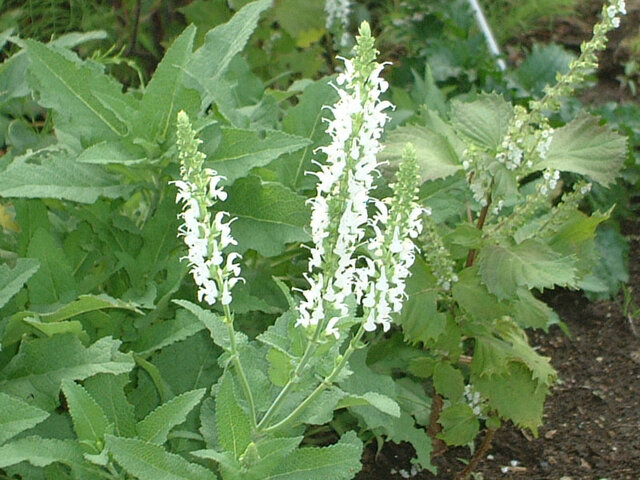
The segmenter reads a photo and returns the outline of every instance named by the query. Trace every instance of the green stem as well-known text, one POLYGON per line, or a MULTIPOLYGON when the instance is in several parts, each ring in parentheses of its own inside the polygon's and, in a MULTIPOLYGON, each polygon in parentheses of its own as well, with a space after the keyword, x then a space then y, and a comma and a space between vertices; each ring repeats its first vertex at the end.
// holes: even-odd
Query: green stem
POLYGON ((332 386, 334 380, 341 371, 346 365, 351 356, 359 347, 358 345, 365 331, 362 323, 358 331, 351 341, 347 349, 338 363, 334 367, 332 371, 305 399, 285 418, 279 422, 263 430, 264 433, 272 433, 289 425, 298 416, 326 389, 332 386))

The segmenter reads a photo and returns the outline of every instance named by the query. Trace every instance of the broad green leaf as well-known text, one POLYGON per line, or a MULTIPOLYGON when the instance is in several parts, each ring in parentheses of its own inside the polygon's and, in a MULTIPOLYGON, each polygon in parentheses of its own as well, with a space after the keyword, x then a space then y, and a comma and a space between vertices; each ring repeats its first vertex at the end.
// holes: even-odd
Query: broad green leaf
POLYGON ((298 99, 298 104, 286 111, 282 122, 283 128, 287 133, 308 139, 312 142, 303 149, 282 157, 271 163, 270 168, 276 171, 279 179, 284 185, 295 191, 310 189, 314 187, 317 180, 316 176, 306 175, 306 171, 313 171, 317 169, 311 162, 315 156, 314 151, 315 146, 329 144, 330 138, 326 131, 327 126, 323 118, 327 117, 328 113, 324 106, 333 104, 337 98, 337 94, 335 90, 329 83, 327 79, 322 79, 306 87, 298 99))
POLYGON ((86 349, 75 335, 63 334, 48 338, 36 339, 23 342, 18 352, 0 373, 0 392, 5 392, 23 399, 32 398, 35 405, 48 411, 53 410, 58 403, 58 393, 62 380, 82 380, 99 373, 107 373, 116 374, 129 372, 134 366, 131 355, 118 352, 120 342, 108 337, 103 337, 86 349))
POLYGON ((395 443, 408 442, 412 445, 416 453, 416 461, 424 468, 430 471, 435 475, 436 471, 436 467, 431 464, 431 458, 433 447, 432 440, 424 428, 420 428, 415 425, 414 417, 403 411, 400 418, 394 423, 393 430, 389 438, 395 443))
POLYGON ((303 242, 309 240, 309 234, 303 229, 308 224, 310 212, 304 198, 278 183, 265 183, 255 176, 240 179, 227 189, 229 197, 224 203, 224 209, 238 219, 232 226, 232 234, 237 241, 242 251, 253 249, 265 256, 273 256, 284 252, 286 244, 294 242, 303 242))
POLYGON ((131 101, 122 92, 122 87, 110 77, 87 66, 81 66, 67 58, 53 48, 36 41, 28 39, 24 40, 31 63, 29 70, 36 81, 36 89, 40 95, 40 104, 54 110, 58 118, 72 126, 74 134, 88 144, 100 141, 119 138, 127 134, 130 128, 130 120, 122 117, 124 112, 122 107, 131 101))
POLYGON ((102 373, 91 377, 84 381, 84 386, 87 391, 96 401, 100 406, 108 419, 109 423, 113 424, 115 435, 123 437, 132 437, 136 435, 135 426, 136 423, 133 406, 128 402, 124 392, 124 387, 129 381, 127 374, 114 375, 102 373))
POLYGON ((269 378, 273 384, 280 387, 284 387, 289 381, 292 369, 291 358, 279 349, 271 348, 267 354, 267 359, 269 362, 269 378))
POLYGON ((230 340, 229 328, 223 321, 218 314, 209 310, 206 310, 197 305, 185 300, 174 300, 174 303, 183 307, 193 314, 208 330, 213 341, 224 350, 229 350, 231 345, 230 340))
POLYGON ((76 383, 72 380, 64 379, 62 382, 62 391, 65 396, 73 422, 75 432, 85 451, 90 453, 97 454, 102 450, 104 437, 109 428, 109 421, 99 405, 84 388, 76 383))
POLYGON ((37 259, 25 258, 18 258, 15 266, 11 268, 7 265, 0 265, 0 308, 4 306, 23 286, 33 275, 39 268, 40 264, 37 259))
POLYGON ((518 292, 518 300, 514 302, 513 311, 513 316, 516 322, 523 328, 534 328, 547 330, 550 325, 559 323, 560 319, 553 309, 544 302, 538 299, 528 290, 521 288, 518 292))
POLYGON ((216 83, 220 80, 234 57, 243 50, 250 36, 256 27, 261 13, 271 6, 272 0, 258 0, 245 6, 234 15, 227 23, 217 26, 206 34, 204 44, 196 50, 185 67, 185 72, 188 78, 187 86, 194 85, 206 95, 208 90, 215 90, 216 83))
POLYGON ((514 298, 519 287, 535 288, 539 289, 552 287, 556 285, 569 286, 575 285, 576 275, 573 258, 559 254, 546 245, 536 240, 526 240, 518 245, 491 245, 480 250, 478 261, 480 274, 489 291, 501 299, 508 298, 514 298))
POLYGON ((0 175, 0 195, 4 197, 31 198, 49 198, 73 201, 80 203, 93 203, 101 196, 109 198, 125 197, 133 187, 123 184, 122 179, 106 172, 102 166, 79 163, 66 155, 61 155, 52 158, 42 159, 39 164, 20 162, 14 162, 0 175))
POLYGON ((246 476, 246 480, 262 480, 270 473, 290 455, 302 441, 303 437, 266 438, 256 442, 256 446, 259 457, 259 462, 247 469, 246 476))
POLYGON ((518 67, 515 73, 521 85, 535 96, 543 96, 545 86, 555 84, 557 73, 567 73, 571 61, 575 59, 575 55, 560 45, 554 43, 542 46, 536 43, 533 46, 532 50, 518 67))
POLYGON ((266 165, 282 155, 298 151, 311 143, 309 139, 292 135, 281 131, 271 130, 260 132, 253 130, 223 127, 221 143, 213 155, 209 156, 206 165, 216 170, 219 174, 225 176, 230 185, 237 179, 248 175, 252 168, 266 165))
POLYGON ((447 177, 454 174, 462 168, 460 160, 454 148, 445 136, 426 127, 415 125, 411 125, 398 128, 389 134, 385 143, 385 147, 380 156, 380 160, 390 160, 399 161, 407 143, 412 143, 416 150, 416 155, 420 169, 420 178, 421 182, 447 177))
POLYGON ((48 337, 66 333, 70 333, 75 335, 84 342, 88 342, 90 340, 88 334, 84 331, 84 327, 80 321, 67 320, 59 322, 42 322, 38 317, 28 317, 23 319, 23 322, 43 333, 48 337))
POLYGON ((216 396, 216 422, 219 442, 223 449, 234 454, 234 458, 239 458, 251 441, 251 426, 249 418, 239 404, 234 391, 233 379, 230 374, 225 374, 220 384, 218 392, 216 396))
POLYGON ((537 435, 537 429, 542 423, 544 401, 549 391, 548 387, 533 380, 529 369, 521 364, 513 363, 509 365, 507 374, 486 376, 472 378, 473 384, 482 395, 489 400, 491 408, 496 409, 501 417, 512 420, 518 427, 531 429, 537 435))
POLYGON ((136 439, 123 438, 107 435, 106 440, 107 447, 117 462, 128 472, 140 480, 214 480, 218 477, 212 472, 199 465, 189 462, 181 456, 168 452, 160 445, 149 443, 136 439))
POLYGON ((39 226, 35 231, 30 241, 26 256, 40 260, 40 269, 27 281, 27 287, 31 303, 35 305, 54 304, 68 301, 76 297, 76 287, 71 268, 62 249, 50 233, 39 226))
POLYGON ((205 328, 204 324, 193 315, 183 310, 179 310, 174 319, 162 319, 157 323, 145 329, 144 333, 132 346, 132 350, 141 355, 145 355, 187 338, 195 334, 205 328))
POLYGON ((395 417, 400 417, 400 408, 397 402, 385 395, 374 392, 368 392, 362 395, 349 395, 341 399, 335 408, 343 408, 361 405, 370 405, 382 412, 395 417))
POLYGON ((36 425, 46 419, 50 415, 48 413, 21 400, 21 399, 0 392, 0 445, 19 433, 36 425))
POLYGON ((464 378, 462 372, 458 369, 454 368, 449 362, 437 362, 434 368, 433 381, 436 391, 448 399, 454 402, 462 398, 464 390, 464 378))
POLYGON ((188 414, 195 406, 199 404, 207 389, 199 389, 187 392, 175 397, 153 411, 137 424, 136 429, 138 434, 138 438, 144 441, 152 443, 162 444, 166 442, 169 431, 174 427, 185 422, 188 414))
POLYGON ((480 94, 476 100, 469 102, 464 102, 454 99, 451 103, 451 122, 456 131, 479 146, 494 151, 500 146, 507 132, 510 120, 513 115, 513 107, 498 94, 480 94))
POLYGON ((599 118, 586 114, 582 114, 568 124, 555 130, 546 158, 535 166, 542 168, 552 168, 584 175, 605 186, 612 184, 618 175, 623 165, 624 159, 627 153, 626 138, 607 127, 600 125, 599 118))
POLYGON ((145 90, 140 105, 139 115, 136 119, 135 131, 138 135, 159 143, 167 139, 170 134, 170 129, 175 123, 178 110, 184 110, 190 113, 196 113, 200 103, 200 97, 196 91, 185 88, 182 81, 183 71, 191 58, 196 30, 195 25, 190 25, 176 38, 166 52, 145 90))
POLYGON ((65 320, 86 313, 99 310, 110 309, 122 309, 131 311, 139 314, 143 314, 134 303, 113 298, 105 294, 99 294, 95 295, 92 294, 88 295, 80 295, 77 299, 70 303, 53 312, 40 314, 39 317, 46 322, 53 322, 65 320))
POLYGON ((474 266, 469 268, 466 268, 459 273, 459 280, 452 287, 452 295, 455 301, 465 310, 467 314, 480 321, 491 321, 504 315, 508 315, 511 313, 510 306, 507 302, 498 300, 494 295, 490 294, 486 286, 481 283, 481 278, 478 274, 478 267, 474 266))
POLYGON ((325 10, 324 5, 320 2, 300 2, 296 0, 283 0, 278 2, 274 10, 274 14, 277 22, 291 37, 297 40, 297 46, 305 47, 310 45, 312 38, 320 39, 325 32, 325 10), (301 42, 302 39, 306 39, 306 42, 301 42))
POLYGON ((437 436, 444 441, 449 445, 456 446, 462 446, 471 443, 475 438, 479 431, 479 422, 471 407, 467 403, 458 402, 447 406, 440 414, 438 421, 443 428, 442 432, 437 436))
POLYGON ((122 142, 110 141, 102 141, 91 146, 80 153, 75 159, 76 162, 90 164, 103 165, 110 164, 133 165, 140 164, 148 161, 147 157, 142 151, 126 148, 122 142))
POLYGON ((0 469, 23 462, 28 462, 35 466, 42 467, 58 462, 68 465, 79 464, 84 462, 82 455, 82 451, 78 442, 71 440, 62 440, 50 438, 43 438, 35 436, 29 436, 6 444, 0 447, 0 469))
POLYGON ((360 460, 363 448, 362 443, 354 432, 350 431, 344 434, 336 444, 326 447, 306 447, 295 450, 271 473, 263 478, 265 480, 350 480, 359 472, 362 467, 360 460))

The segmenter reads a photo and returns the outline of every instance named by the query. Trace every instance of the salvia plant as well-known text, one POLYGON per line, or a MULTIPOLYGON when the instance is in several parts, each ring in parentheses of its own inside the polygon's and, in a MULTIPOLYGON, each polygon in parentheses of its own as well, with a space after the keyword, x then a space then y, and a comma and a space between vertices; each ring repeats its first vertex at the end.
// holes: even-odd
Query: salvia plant
MULTIPOLYGON (((7 151, 0 161, 0 249, 0 474, 10 478, 350 480, 358 473, 365 440, 408 442, 414 446, 416 467, 436 471, 430 460, 448 445, 469 445, 484 428, 484 441, 461 476, 468 475, 503 420, 535 432, 541 424, 543 403, 557 375, 552 367, 528 342, 526 328, 546 329, 561 320, 535 293, 556 286, 594 289, 600 280, 589 269, 596 257, 595 230, 611 212, 583 212, 582 200, 594 182, 606 186, 614 182, 625 152, 625 139, 584 113, 562 127, 549 119, 591 70, 624 9, 623 0, 608 1, 592 38, 542 99, 514 106, 496 94, 479 94, 413 115, 411 124, 384 132, 394 109, 368 23, 361 24, 352 54, 340 59, 339 73, 329 79, 297 81, 286 91, 267 89, 241 54, 270 0, 251 1, 196 42, 197 29, 191 25, 173 41, 148 84, 127 91, 94 59, 81 59, 72 48, 102 36, 99 32, 62 36, 47 44, 2 33, 0 40, 19 49, 0 66, 0 121, 7 151)), ((332 22, 347 22, 350 2, 327 2, 332 22)))

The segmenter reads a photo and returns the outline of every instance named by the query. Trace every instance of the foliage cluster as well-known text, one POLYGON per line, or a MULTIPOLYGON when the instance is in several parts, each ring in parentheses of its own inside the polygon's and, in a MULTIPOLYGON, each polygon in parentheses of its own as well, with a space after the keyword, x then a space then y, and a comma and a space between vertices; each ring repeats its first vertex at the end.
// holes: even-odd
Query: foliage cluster
POLYGON ((600 258, 595 231, 611 215, 608 207, 590 214, 580 208, 591 183, 612 186, 628 152, 625 139, 584 112, 561 125, 562 99, 582 82, 616 17, 608 16, 607 3, 599 30, 553 88, 522 81, 506 96, 474 91, 449 102, 446 89, 459 75, 438 77, 425 64, 411 72, 412 92, 392 84, 388 96, 396 105, 380 159, 389 162, 375 182, 376 198, 392 197, 395 173, 411 160, 405 145, 412 143, 419 168, 418 202, 426 209, 404 307, 389 332, 363 332, 361 316, 370 306, 355 293, 344 300, 350 314, 339 322, 337 337, 312 334, 297 324, 308 272, 311 208, 318 166, 331 139, 323 120, 339 99, 336 76, 316 78, 335 69, 333 54, 342 47, 328 40, 323 17, 306 2, 291 1, 218 2, 201 0, 180 8, 194 22, 172 40, 150 80, 125 86, 100 57, 76 53, 104 34, 93 32, 63 34, 48 42, 0 33, 0 45, 13 51, 0 66, 0 133, 5 150, 0 162, 0 254, 0 473, 20 478, 261 479, 350 479, 359 471, 363 440, 408 441, 416 448, 416 464, 431 471, 434 446, 471 444, 482 428, 493 433, 504 419, 535 432, 542 422, 542 406, 556 375, 551 365, 528 344, 526 328, 546 329, 560 319, 534 292, 559 286, 593 289, 604 282, 591 268, 600 258), (184 261, 174 183, 181 176, 177 117, 180 110, 192 120, 182 128, 198 139, 205 167, 220 174, 227 199, 211 209, 233 216, 231 252, 242 255, 242 281, 233 288, 233 303, 203 308, 184 261))

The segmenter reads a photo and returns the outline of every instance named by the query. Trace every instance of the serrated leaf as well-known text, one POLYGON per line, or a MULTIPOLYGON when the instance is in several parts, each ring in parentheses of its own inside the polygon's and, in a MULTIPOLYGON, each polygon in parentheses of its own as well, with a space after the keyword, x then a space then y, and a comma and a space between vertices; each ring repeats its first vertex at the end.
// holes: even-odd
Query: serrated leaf
POLYGON ((250 176, 238 180, 227 190, 229 197, 224 203, 224 209, 238 219, 232 226, 232 232, 242 251, 253 249, 265 256, 272 256, 282 253, 288 243, 309 241, 310 236, 303 228, 309 223, 310 211, 304 197, 295 193, 279 183, 263 183, 258 176, 250 176))
POLYGON ((576 57, 573 53, 565 49, 560 45, 556 44, 542 45, 535 43, 532 50, 526 57, 524 61, 520 64, 515 73, 521 85, 535 96, 542 96, 545 86, 555 84, 557 73, 566 73, 569 68, 569 63, 576 57))
POLYGON ((464 378, 462 372, 458 369, 454 368, 449 362, 437 362, 434 368, 433 381, 436 391, 451 401, 456 401, 462 397, 464 390, 464 378))
POLYGON ((37 259, 25 258, 18 258, 15 266, 11 268, 7 265, 0 265, 0 308, 4 306, 14 295, 20 291, 23 286, 32 276, 39 269, 40 263, 37 259))
POLYGON ((218 314, 209 310, 206 310, 197 305, 185 300, 174 300, 173 302, 181 306, 190 312, 207 328, 214 343, 225 350, 229 350, 231 345, 228 327, 222 320, 218 314))
POLYGON ((435 476, 436 471, 436 467, 431 464, 431 457, 433 446, 432 439, 423 428, 416 427, 414 419, 411 415, 403 411, 400 418, 394 424, 393 431, 389 438, 396 443, 405 442, 409 442, 413 446, 416 453, 416 461, 424 468, 430 470, 435 476))
POLYGON ((107 435, 106 440, 107 447, 117 462, 128 472, 140 480, 214 480, 218 477, 212 472, 199 465, 189 462, 181 456, 168 452, 160 445, 149 443, 136 439, 123 438, 107 435))
POLYGON ((359 472, 362 467, 360 460, 362 454, 363 446, 355 433, 350 431, 343 435, 336 444, 326 447, 309 447, 297 449, 287 457, 285 462, 280 465, 271 473, 263 478, 267 480, 350 480, 359 472))
POLYGON ((199 404, 207 389, 199 389, 183 393, 165 403, 153 411, 137 424, 136 428, 139 439, 152 443, 163 444, 167 439, 168 434, 171 429, 185 421, 189 412, 199 404))
POLYGON ((19 433, 36 425, 46 419, 50 415, 48 413, 21 400, 21 399, 0 392, 0 445, 19 433))
POLYGON ((581 174, 605 186, 612 184, 620 172, 627 153, 627 142, 626 138, 607 127, 600 125, 599 118, 586 114, 582 114, 568 124, 555 130, 546 158, 535 166, 541 168, 554 168, 559 170, 581 174))
POLYGON ((36 339, 23 342, 18 352, 0 373, 0 391, 25 399, 32 397, 34 404, 46 410, 53 410, 58 403, 58 393, 62 380, 82 380, 98 373, 107 373, 116 374, 129 372, 134 365, 131 355, 118 352, 120 342, 109 337, 103 337, 86 349, 75 335, 63 334, 48 338, 36 339))
POLYGON ((518 245, 491 245, 481 249, 478 258, 479 269, 483 282, 491 293, 495 294, 499 299, 514 298, 519 287, 534 288, 550 288, 556 285, 567 286, 575 285, 576 275, 573 258, 559 254, 543 243, 535 240, 526 240, 518 245))
POLYGON ((136 423, 133 406, 128 402, 123 389, 129 380, 126 374, 115 375, 107 374, 98 374, 89 378, 84 382, 84 386, 87 391, 96 401, 100 406, 108 419, 109 423, 113 424, 115 435, 123 437, 132 437, 136 435, 135 426, 136 423))
POLYGON ((418 162, 421 182, 447 177, 454 174, 462 168, 460 160, 456 151, 447 138, 443 135, 426 127, 415 125, 409 125, 394 130, 388 135, 384 149, 378 157, 382 160, 391 160, 398 161, 401 157, 407 143, 412 143, 416 150, 416 157, 418 162))
POLYGON ((191 58, 196 30, 195 25, 190 25, 176 38, 168 49, 155 71, 153 76, 146 88, 140 104, 139 115, 136 119, 135 128, 137 135, 159 143, 167 139, 170 127, 175 124, 177 112, 183 110, 192 113, 196 112, 200 103, 200 97, 196 91, 185 88, 182 81, 184 69, 191 58))
POLYGON ((451 103, 451 121, 454 128, 458 133, 466 137, 477 145, 494 151, 499 147, 507 133, 510 120, 513 115, 513 107, 501 96, 493 94, 480 94, 477 99, 471 102, 464 102, 454 99, 451 103))
POLYGON ((229 185, 237 179, 248 175, 251 170, 256 167, 264 166, 282 155, 297 151, 311 144, 309 139, 274 130, 260 131, 227 127, 223 127, 221 143, 213 155, 209 156, 206 165, 216 170, 220 175, 225 176, 229 185))
POLYGON ((491 321, 501 316, 511 314, 510 306, 507 302, 501 301, 494 296, 490 294, 486 286, 481 283, 481 278, 478 274, 478 267, 474 266, 469 268, 466 268, 459 273, 459 280, 453 286, 451 291, 454 299, 467 313, 475 319, 482 321, 491 321))
POLYGON ((553 309, 542 301, 534 297, 530 291, 523 289, 518 291, 518 300, 514 303, 513 310, 513 316, 516 322, 523 328, 534 328, 547 330, 550 325, 559 323, 560 319, 553 309))
POLYGON ((73 133, 89 144, 104 140, 120 138, 128 133, 131 124, 121 116, 124 112, 118 107, 131 101, 122 94, 122 86, 106 75, 93 68, 81 65, 67 58, 51 47, 34 40, 24 40, 31 63, 29 70, 37 80, 36 90, 39 92, 41 105, 55 110, 59 118, 64 118, 66 123, 73 124, 73 133))
POLYGON ((195 334, 205 328, 204 324, 197 319, 194 315, 183 310, 179 310, 174 319, 164 319, 157 323, 147 328, 144 333, 132 346, 132 350, 141 355, 145 355, 187 338, 195 334))
POLYGON ((248 416, 240 406, 236 397, 234 389, 233 380, 230 374, 225 374, 220 384, 216 398, 216 421, 219 443, 225 450, 231 452, 237 459, 243 453, 251 441, 251 424, 248 416))
POLYGON ((4 197, 25 198, 49 198, 73 201, 80 203, 93 203, 101 196, 112 198, 124 197, 132 190, 132 186, 123 184, 122 180, 118 177, 107 173, 102 166, 75 162, 73 158, 63 155, 50 158, 42 159, 41 164, 36 164, 21 162, 14 162, 3 172, 0 178, 0 195, 4 197))
POLYGON ((314 157, 314 146, 328 144, 330 138, 326 131, 326 122, 322 119, 328 115, 324 106, 333 104, 337 98, 337 93, 325 78, 307 86, 298 99, 298 104, 286 111, 283 120, 283 129, 288 133, 308 139, 312 142, 304 148, 292 154, 281 157, 270 164, 270 168, 276 171, 279 179, 284 185, 295 191, 314 188, 317 178, 305 173, 316 169, 311 161, 314 157))
POLYGON ((445 441, 448 445, 457 446, 462 446, 471 443, 475 438, 479 431, 479 422, 471 407, 467 403, 458 402, 447 406, 440 414, 438 421, 443 428, 442 432, 437 437, 445 441))
POLYGON ((76 434, 85 451, 90 453, 97 454, 102 450, 104 435, 108 432, 109 422, 106 416, 99 405, 83 387, 71 380, 66 379, 62 381, 62 391, 65 396, 76 434))
POLYGON ((44 467, 53 463, 58 462, 68 465, 83 463, 82 451, 78 442, 71 440, 62 440, 50 438, 43 438, 35 436, 29 436, 6 444, 0 447, 0 468, 5 468, 26 461, 35 466, 44 467))

